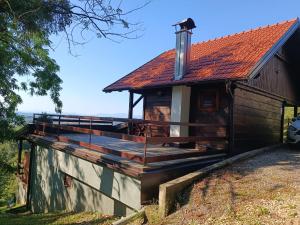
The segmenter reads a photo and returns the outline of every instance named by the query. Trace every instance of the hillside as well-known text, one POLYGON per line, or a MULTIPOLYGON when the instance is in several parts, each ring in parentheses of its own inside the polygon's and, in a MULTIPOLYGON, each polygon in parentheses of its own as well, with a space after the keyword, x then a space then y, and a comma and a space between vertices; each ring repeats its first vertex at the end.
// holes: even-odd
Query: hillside
POLYGON ((287 149, 287 146, 273 152, 263 154, 218 171, 190 187, 185 193, 179 196, 178 210, 162 221, 149 222, 149 224, 212 224, 216 225, 223 224, 299 224, 300 220, 300 165, 299 161, 300 157, 300 151, 287 149))

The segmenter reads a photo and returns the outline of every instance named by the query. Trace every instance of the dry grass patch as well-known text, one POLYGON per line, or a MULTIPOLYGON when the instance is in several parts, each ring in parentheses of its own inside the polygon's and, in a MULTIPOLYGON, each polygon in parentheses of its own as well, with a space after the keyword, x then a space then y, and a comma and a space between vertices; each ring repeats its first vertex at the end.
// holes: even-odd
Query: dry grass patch
POLYGON ((0 224, 7 225, 108 225, 113 224, 111 223, 119 218, 112 216, 107 216, 97 212, 91 212, 73 213, 61 212, 42 214, 31 214, 30 212, 26 211, 25 207, 21 207, 5 212, 0 213, 0 224))
POLYGON ((267 153, 218 171, 195 184, 180 197, 179 203, 182 207, 177 212, 156 224, 254 224, 300 224, 300 155, 300 151, 292 151, 284 148, 271 153, 267 153))

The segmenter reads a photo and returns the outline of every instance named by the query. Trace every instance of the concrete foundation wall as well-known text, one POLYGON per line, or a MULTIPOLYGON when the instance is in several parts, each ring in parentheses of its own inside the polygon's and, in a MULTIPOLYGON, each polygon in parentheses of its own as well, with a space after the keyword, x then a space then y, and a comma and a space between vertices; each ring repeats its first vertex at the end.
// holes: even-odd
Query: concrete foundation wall
POLYGON ((33 163, 31 177, 31 192, 30 203, 32 211, 36 213, 41 212, 48 212, 61 210, 74 211, 99 211, 105 214, 125 216, 141 208, 141 198, 140 190, 141 185, 139 180, 117 172, 104 166, 97 165, 63 152, 38 146, 33 153, 33 163), (64 178, 66 174, 72 177, 70 187, 64 186, 64 178))
POLYGON ((23 183, 21 179, 17 176, 17 182, 16 199, 16 203, 22 205, 26 204, 27 194, 27 185, 23 183))

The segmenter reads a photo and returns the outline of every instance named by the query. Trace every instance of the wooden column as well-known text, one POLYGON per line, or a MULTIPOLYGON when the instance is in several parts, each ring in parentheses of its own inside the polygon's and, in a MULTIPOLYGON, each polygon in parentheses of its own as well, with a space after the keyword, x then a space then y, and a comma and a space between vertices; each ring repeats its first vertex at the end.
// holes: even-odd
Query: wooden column
POLYGON ((31 145, 29 161, 29 170, 28 177, 27 192, 26 207, 29 211, 30 210, 30 206, 31 192, 31 182, 32 182, 31 180, 33 168, 34 162, 32 161, 36 158, 34 156, 35 146, 32 142, 31 145))
MULTIPOLYGON (((128 115, 128 119, 132 119, 133 117, 133 107, 134 93, 130 91, 129 92, 129 104, 128 115)), ((128 134, 130 134, 132 129, 132 122, 129 122, 128 125, 128 134)))
POLYGON ((18 175, 19 173, 21 168, 22 156, 23 142, 23 141, 24 140, 20 139, 18 145, 18 159, 17 170, 18 175))
POLYGON ((226 92, 228 96, 229 99, 228 104, 228 122, 227 128, 228 144, 227 154, 232 155, 234 154, 234 140, 235 134, 234 127, 234 96, 235 88, 236 88, 235 84, 229 81, 230 82, 225 82, 226 92))
POLYGON ((280 128, 281 126, 280 135, 280 142, 283 143, 284 141, 283 134, 284 136, 284 123, 285 109, 286 103, 284 100, 282 104, 281 119, 281 124, 280 128))
POLYGON ((233 153, 234 155, 234 134, 235 136, 234 127, 234 93, 233 95, 229 97, 229 107, 228 124, 228 140, 229 138, 228 147, 228 153, 232 155, 233 153))
POLYGON ((298 111, 298 107, 296 106, 294 106, 294 117, 297 117, 298 111))

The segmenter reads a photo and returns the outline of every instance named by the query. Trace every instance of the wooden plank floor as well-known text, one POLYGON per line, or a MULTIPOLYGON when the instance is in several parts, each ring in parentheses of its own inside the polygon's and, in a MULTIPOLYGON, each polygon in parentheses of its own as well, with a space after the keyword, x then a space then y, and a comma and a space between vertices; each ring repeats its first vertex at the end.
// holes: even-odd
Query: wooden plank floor
MULTIPOLYGON (((217 154, 205 155, 194 157, 187 157, 180 159, 166 160, 166 161, 147 163, 145 166, 141 163, 125 158, 112 154, 102 153, 98 151, 79 146, 75 144, 58 141, 56 138, 48 136, 43 136, 32 134, 27 139, 39 145, 50 147, 57 150, 63 151, 67 153, 89 161, 95 163, 102 163, 106 164, 110 168, 118 170, 132 176, 137 177, 146 172, 149 172, 161 170, 168 170, 176 167, 182 165, 188 166, 198 162, 203 162, 213 160, 215 160, 226 157, 226 155, 223 151, 217 154)), ((155 152, 151 154, 162 154, 158 151, 164 151, 166 148, 166 154, 170 155, 170 152, 197 151, 193 149, 184 149, 168 147, 164 147, 150 146, 155 152)), ((141 154, 142 149, 140 144, 134 142, 129 145, 126 140, 124 144, 122 140, 119 142, 118 148, 123 151, 125 150, 120 146, 126 146, 126 151, 131 151, 127 148, 131 147, 135 147, 137 153, 141 154)), ((97 137, 93 139, 93 144, 101 144, 106 143, 110 147, 112 146, 114 141, 119 139, 101 137, 97 136, 97 137), (100 142, 105 140, 107 142, 100 142)), ((87 141, 88 135, 78 135, 71 134, 67 136, 74 139, 78 137, 78 140, 87 141)))
MULTIPOLYGON (((94 144, 99 145, 107 148, 116 150, 122 152, 130 152, 140 156, 143 156, 144 152, 144 144, 131 141, 123 140, 109 137, 92 135, 91 141, 93 145, 94 144)), ((198 150, 194 149, 183 148, 169 147, 164 147, 160 145, 152 145, 148 144, 147 147, 147 156, 154 156, 169 155, 194 152, 199 152, 198 150)), ((89 140, 89 135, 87 134, 64 134, 64 136, 77 141, 87 142, 88 144, 89 140)))

